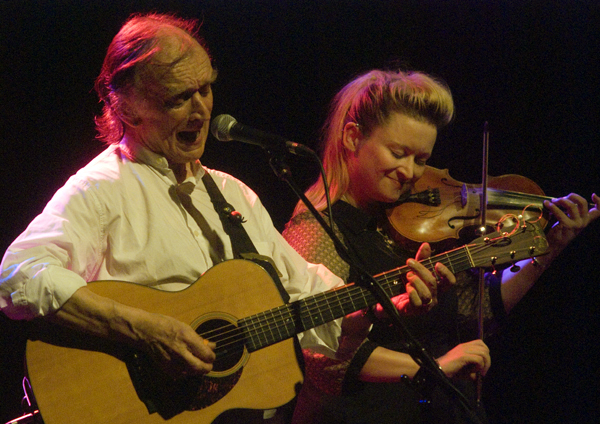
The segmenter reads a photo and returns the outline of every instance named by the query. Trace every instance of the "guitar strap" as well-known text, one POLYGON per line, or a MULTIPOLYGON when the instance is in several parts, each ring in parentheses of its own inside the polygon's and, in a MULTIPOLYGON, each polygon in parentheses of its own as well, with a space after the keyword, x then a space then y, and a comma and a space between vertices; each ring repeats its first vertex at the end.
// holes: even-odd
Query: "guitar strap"
POLYGON ((202 179, 215 209, 218 214, 224 229, 231 239, 234 257, 241 258, 243 253, 258 253, 254 245, 250 239, 247 233, 242 225, 245 221, 241 214, 235 210, 233 206, 228 203, 212 178, 206 171, 202 179))
POLYGON ((246 222, 242 215, 230 204, 226 200, 209 173, 205 172, 202 180, 206 188, 215 209, 218 214, 224 229, 230 238, 234 255, 237 258, 250 260, 265 268, 270 275, 279 291, 284 303, 288 303, 289 297, 280 280, 280 274, 271 258, 259 254, 242 224, 246 222))

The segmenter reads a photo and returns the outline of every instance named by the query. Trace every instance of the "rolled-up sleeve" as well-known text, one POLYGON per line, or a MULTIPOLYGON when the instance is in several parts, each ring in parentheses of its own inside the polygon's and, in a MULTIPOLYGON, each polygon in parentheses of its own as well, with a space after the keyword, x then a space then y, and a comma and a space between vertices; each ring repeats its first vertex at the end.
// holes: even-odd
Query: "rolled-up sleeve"
POLYGON ((97 270, 98 256, 102 248, 101 221, 98 213, 99 207, 94 195, 74 178, 67 185, 59 190, 40 215, 35 218, 28 227, 11 245, 6 252, 2 261, 0 280, 0 307, 7 316, 14 319, 29 319, 50 314, 58 309, 80 288, 86 285, 86 281, 97 270))

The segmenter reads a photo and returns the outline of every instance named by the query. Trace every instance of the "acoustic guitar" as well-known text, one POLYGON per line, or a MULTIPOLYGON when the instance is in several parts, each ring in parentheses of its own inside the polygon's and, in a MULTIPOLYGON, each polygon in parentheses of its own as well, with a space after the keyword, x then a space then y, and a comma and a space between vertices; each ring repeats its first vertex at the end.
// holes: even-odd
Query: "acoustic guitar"
MULTIPOLYGON (((303 378, 296 359, 293 337, 297 334, 377 303, 369 291, 351 284, 284 305, 268 271, 249 260, 229 260, 213 267, 187 289, 177 292, 165 292, 126 282, 102 281, 88 283, 89 290, 124 304, 173 317, 190 324, 202 337, 217 342, 216 358, 213 371, 202 377, 173 379, 160 371, 144 353, 102 339, 90 337, 41 322, 36 340, 28 341, 26 348, 27 371, 37 403, 45 424, 119 424, 146 423, 199 424, 210 423, 222 413, 231 409, 272 409, 292 401, 303 378)), ((436 262, 442 262, 455 273, 475 267, 489 267, 541 255, 547 252, 547 242, 541 229, 536 224, 529 224, 509 235, 495 233, 421 262, 431 270, 436 262)), ((410 270, 405 266, 375 276, 390 297, 404 292, 404 275, 410 270)))

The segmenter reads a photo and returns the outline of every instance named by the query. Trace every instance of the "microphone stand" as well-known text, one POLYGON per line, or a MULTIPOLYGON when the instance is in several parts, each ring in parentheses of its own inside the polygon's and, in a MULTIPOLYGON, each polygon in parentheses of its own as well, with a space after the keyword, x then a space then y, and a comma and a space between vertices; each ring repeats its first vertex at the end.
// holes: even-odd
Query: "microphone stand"
MULTIPOLYGON (((459 403, 468 416, 471 422, 478 424, 482 423, 476 412, 470 405, 466 397, 451 382, 434 359, 411 334, 402 319, 398 311, 378 281, 372 277, 339 239, 331 227, 327 225, 324 219, 314 206, 306 197, 293 178, 291 170, 285 161, 288 153, 282 145, 263 149, 269 154, 269 164, 279 179, 284 180, 310 211, 332 240, 336 249, 343 259, 357 269, 360 274, 360 280, 355 282, 361 287, 370 291, 378 302, 384 309, 394 326, 404 334, 407 340, 403 342, 408 353, 418 364, 426 370, 429 376, 434 378, 452 399, 459 403)), ((314 155, 318 161, 318 156, 314 155)))

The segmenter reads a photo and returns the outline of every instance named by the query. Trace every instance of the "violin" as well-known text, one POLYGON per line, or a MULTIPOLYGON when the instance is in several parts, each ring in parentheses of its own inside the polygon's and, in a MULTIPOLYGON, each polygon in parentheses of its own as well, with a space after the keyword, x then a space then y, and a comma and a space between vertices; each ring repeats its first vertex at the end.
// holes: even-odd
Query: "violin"
MULTIPOLYGON (((417 182, 410 195, 396 203, 386 211, 390 233, 395 242, 412 251, 416 251, 423 241, 430 243, 433 251, 446 251, 468 243, 483 234, 481 219, 481 200, 482 190, 481 185, 463 183, 452 178, 447 169, 438 169, 427 165, 424 174, 417 182)), ((543 200, 550 200, 535 182, 523 176, 512 174, 488 178, 486 222, 485 234, 500 230, 503 223, 512 225, 526 221, 536 221, 544 228, 548 221, 548 212, 543 204, 543 200)))

